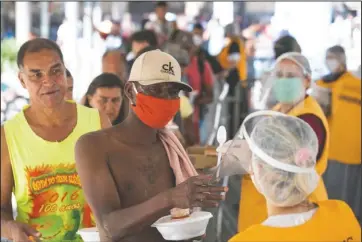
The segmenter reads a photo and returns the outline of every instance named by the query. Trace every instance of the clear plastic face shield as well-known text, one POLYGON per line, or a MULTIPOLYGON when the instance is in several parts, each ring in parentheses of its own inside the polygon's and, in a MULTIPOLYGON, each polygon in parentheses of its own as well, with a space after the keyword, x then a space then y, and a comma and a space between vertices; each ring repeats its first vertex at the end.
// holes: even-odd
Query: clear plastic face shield
POLYGON ((298 53, 290 52, 280 56, 277 60, 274 67, 266 78, 266 80, 263 84, 258 106, 262 110, 278 109, 278 104, 288 107, 293 107, 297 105, 303 105, 302 101, 310 84, 310 77, 311 73, 309 64, 306 58, 298 53))
POLYGON ((302 120, 296 117, 286 115, 282 113, 273 111, 258 111, 247 116, 240 128, 234 139, 224 144, 224 146, 218 149, 222 156, 220 165, 213 170, 213 177, 215 182, 226 176, 250 174, 254 184, 258 191, 265 196, 268 201, 278 206, 293 206, 305 200, 315 189, 319 181, 319 177, 315 170, 317 151, 318 153, 318 141, 314 132, 310 126, 302 120))

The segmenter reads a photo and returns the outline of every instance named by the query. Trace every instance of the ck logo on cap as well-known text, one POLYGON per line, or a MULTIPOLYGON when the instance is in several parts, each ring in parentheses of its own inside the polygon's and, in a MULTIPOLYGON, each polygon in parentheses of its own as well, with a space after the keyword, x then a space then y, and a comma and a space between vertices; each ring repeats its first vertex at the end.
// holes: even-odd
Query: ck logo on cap
POLYGON ((170 62, 167 64, 162 65, 162 69, 161 72, 163 73, 167 73, 172 75, 176 75, 174 74, 173 65, 172 67, 171 62, 170 62))

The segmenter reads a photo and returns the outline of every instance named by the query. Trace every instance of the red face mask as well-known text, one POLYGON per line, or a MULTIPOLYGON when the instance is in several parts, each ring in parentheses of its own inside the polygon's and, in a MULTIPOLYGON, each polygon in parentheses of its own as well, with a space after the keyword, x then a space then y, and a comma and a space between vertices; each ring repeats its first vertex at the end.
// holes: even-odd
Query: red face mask
POLYGON ((132 106, 133 110, 137 116, 143 123, 152 128, 157 129, 161 129, 165 127, 168 123, 175 115, 178 111, 180 107, 180 99, 163 99, 145 95, 141 93, 136 93, 136 106, 132 106))

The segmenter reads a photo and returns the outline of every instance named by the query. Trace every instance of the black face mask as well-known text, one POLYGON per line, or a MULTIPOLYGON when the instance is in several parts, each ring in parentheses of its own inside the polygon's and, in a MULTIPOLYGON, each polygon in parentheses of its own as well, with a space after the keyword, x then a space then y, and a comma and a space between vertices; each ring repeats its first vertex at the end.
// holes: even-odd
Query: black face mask
POLYGON ((327 83, 330 83, 336 81, 344 74, 345 74, 346 71, 342 71, 342 72, 335 73, 331 73, 322 77, 322 80, 327 83))

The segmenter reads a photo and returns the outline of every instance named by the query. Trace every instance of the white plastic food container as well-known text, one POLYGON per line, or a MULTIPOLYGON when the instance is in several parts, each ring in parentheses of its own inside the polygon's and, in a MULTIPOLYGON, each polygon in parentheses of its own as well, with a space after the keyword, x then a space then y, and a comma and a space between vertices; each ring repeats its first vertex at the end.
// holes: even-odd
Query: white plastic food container
POLYGON ((77 233, 80 235, 84 242, 100 242, 100 238, 98 230, 96 227, 91 227, 93 228, 88 228, 80 229, 77 233))
POLYGON ((179 219, 172 219, 171 215, 162 217, 153 224, 152 227, 156 227, 161 234, 165 240, 174 241, 182 240, 186 240, 202 236, 206 233, 206 229, 209 221, 213 216, 210 212, 201 211, 197 211, 192 213, 189 218, 179 219))

